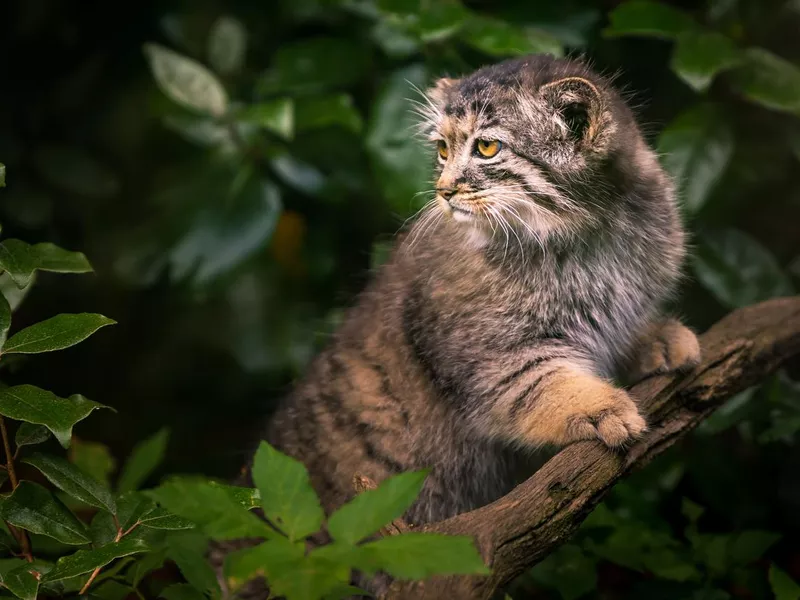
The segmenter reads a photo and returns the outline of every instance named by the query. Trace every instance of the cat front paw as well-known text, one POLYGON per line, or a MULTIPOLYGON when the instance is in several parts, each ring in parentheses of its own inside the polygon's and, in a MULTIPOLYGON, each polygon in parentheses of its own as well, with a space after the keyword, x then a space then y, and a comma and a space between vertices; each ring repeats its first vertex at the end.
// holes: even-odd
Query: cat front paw
POLYGON ((594 407, 592 411, 571 416, 567 426, 567 434, 571 441, 598 439, 610 447, 615 448, 622 447, 633 441, 644 433, 647 428, 646 422, 639 412, 635 403, 625 391, 608 386, 604 399, 594 407))
POLYGON ((690 370, 699 364, 701 357, 701 350, 697 336, 688 328, 677 320, 671 319, 656 327, 646 336, 637 351, 636 359, 631 372, 632 378, 637 381, 653 375, 690 370))

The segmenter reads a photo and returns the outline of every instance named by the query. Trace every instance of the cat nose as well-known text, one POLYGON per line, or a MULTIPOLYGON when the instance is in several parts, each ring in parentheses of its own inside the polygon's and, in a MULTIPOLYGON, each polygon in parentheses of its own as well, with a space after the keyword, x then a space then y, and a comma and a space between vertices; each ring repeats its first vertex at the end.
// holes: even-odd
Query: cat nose
POLYGON ((449 200, 456 192, 456 188, 444 187, 437 187, 436 190, 438 194, 442 196, 445 200, 449 200))

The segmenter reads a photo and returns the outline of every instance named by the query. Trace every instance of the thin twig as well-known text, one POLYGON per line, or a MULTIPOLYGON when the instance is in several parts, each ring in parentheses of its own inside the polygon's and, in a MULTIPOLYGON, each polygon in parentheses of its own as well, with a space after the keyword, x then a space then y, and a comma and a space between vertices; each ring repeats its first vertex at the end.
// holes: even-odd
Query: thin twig
MULTIPOLYGON (((2 434, 2 440, 7 461, 6 468, 12 487, 12 491, 18 487, 19 483, 14 466, 14 461, 16 454, 12 453, 6 424, 4 418, 0 415, 0 434, 2 434)), ((20 545, 23 555, 28 562, 33 562, 33 558, 31 550, 30 541, 27 532, 22 529, 18 529, 7 523, 9 530, 20 545)))

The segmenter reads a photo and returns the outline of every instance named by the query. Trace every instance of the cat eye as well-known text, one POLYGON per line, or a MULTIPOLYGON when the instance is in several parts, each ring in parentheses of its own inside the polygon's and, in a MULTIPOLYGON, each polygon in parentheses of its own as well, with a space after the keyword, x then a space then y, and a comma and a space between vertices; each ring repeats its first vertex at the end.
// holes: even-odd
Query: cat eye
POLYGON ((488 158, 492 158, 499 152, 502 146, 501 142, 497 140, 487 140, 479 139, 476 143, 476 148, 481 157, 488 158))
POLYGON ((446 142, 443 140, 439 140, 437 146, 439 156, 443 159, 446 160, 448 156, 448 150, 446 142))

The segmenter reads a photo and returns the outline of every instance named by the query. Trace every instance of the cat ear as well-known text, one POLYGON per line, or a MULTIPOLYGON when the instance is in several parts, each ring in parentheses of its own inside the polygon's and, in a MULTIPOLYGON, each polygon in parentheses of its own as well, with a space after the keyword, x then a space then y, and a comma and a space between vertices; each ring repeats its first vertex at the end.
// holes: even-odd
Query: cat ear
POLYGON ((586 79, 579 77, 567 77, 543 85, 540 89, 548 103, 553 107, 570 137, 577 141, 586 140, 590 142, 596 138, 601 128, 603 111, 603 98, 596 85, 586 79))
POLYGON ((440 107, 444 105, 447 95, 458 82, 458 80, 449 78, 440 78, 433 86, 427 90, 426 95, 435 106, 440 107))

